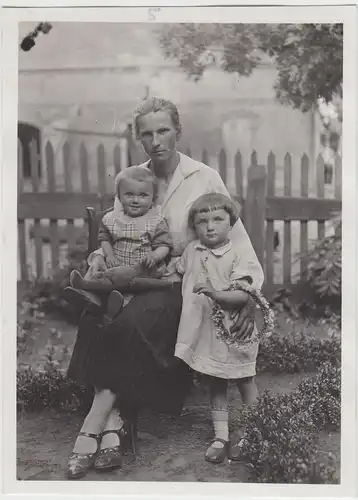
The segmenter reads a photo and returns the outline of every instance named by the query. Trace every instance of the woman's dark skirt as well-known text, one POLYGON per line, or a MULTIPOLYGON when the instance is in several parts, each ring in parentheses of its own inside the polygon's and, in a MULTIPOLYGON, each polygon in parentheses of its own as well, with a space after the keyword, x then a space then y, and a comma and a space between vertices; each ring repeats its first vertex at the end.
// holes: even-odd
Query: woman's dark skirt
POLYGON ((158 412, 176 414, 180 414, 185 398, 191 386, 191 374, 188 366, 174 356, 174 351, 182 306, 181 287, 179 283, 172 290, 140 294, 133 298, 112 324, 103 327, 98 317, 88 314, 81 320, 74 349, 68 371, 68 376, 82 385, 104 389, 109 389, 117 395, 119 404, 128 408, 149 408, 158 412))

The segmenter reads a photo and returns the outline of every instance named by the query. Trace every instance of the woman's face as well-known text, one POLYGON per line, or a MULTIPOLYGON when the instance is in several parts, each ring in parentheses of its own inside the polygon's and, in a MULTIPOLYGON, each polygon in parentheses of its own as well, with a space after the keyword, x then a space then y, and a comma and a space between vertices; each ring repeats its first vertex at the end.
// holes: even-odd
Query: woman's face
POLYGON ((168 161, 176 152, 176 146, 180 136, 180 131, 175 128, 170 115, 168 111, 158 111, 156 112, 150 112, 140 117, 137 122, 138 126, 138 136, 146 153, 154 163, 162 163, 168 161))
POLYGON ((223 245, 228 241, 228 236, 231 228, 230 221, 230 215, 223 209, 216 209, 205 212, 198 212, 194 218, 194 225, 196 233, 200 241, 209 248, 218 248, 223 245))

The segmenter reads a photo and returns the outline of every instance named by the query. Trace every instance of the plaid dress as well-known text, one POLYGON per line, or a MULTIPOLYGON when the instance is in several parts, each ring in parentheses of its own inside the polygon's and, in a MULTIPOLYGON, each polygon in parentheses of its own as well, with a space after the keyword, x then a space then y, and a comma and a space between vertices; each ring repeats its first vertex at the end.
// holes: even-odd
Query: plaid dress
POLYGON ((100 242, 107 241, 112 245, 114 253, 119 262, 120 266, 134 267, 150 252, 161 246, 166 246, 171 249, 173 245, 167 222, 160 212, 158 207, 152 207, 147 213, 139 217, 133 218, 126 215, 122 209, 118 208, 104 215, 101 222, 99 230, 98 238, 100 242))

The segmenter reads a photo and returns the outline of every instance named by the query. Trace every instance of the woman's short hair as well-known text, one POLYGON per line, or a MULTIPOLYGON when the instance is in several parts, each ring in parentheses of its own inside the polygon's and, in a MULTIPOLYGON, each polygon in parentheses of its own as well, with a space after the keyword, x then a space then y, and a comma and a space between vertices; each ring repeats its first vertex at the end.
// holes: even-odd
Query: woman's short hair
POLYGON ((190 228, 195 230, 195 225, 194 223, 195 215, 199 213, 205 213, 216 210, 223 209, 229 214, 230 218, 230 223, 231 227, 235 224, 238 219, 240 215, 240 205, 228 197, 220 193, 208 193, 199 197, 192 205, 189 211, 188 219, 188 223, 190 228))
POLYGON ((139 136, 139 126, 138 122, 139 118, 151 112, 166 111, 168 112, 172 120, 174 126, 178 131, 181 127, 179 113, 177 108, 174 103, 168 100, 156 97, 152 97, 145 100, 138 105, 135 110, 133 114, 133 128, 135 136, 138 140, 139 136))
POLYGON ((115 192, 119 200, 119 192, 120 184, 123 179, 129 179, 141 182, 153 183, 153 191, 154 195, 153 199, 155 200, 157 196, 157 179, 153 173, 149 168, 142 166, 130 166, 121 171, 115 178, 115 192))

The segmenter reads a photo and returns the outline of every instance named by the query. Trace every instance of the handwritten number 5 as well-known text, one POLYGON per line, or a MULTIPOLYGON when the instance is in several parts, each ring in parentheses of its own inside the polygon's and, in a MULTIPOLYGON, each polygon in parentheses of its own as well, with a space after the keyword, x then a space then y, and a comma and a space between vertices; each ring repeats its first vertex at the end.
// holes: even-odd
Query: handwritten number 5
POLYGON ((161 10, 161 8, 157 7, 152 7, 148 9, 148 16, 150 21, 154 21, 156 18, 155 14, 161 10))

